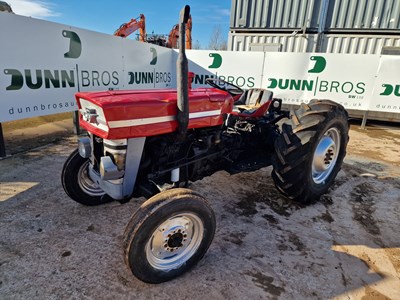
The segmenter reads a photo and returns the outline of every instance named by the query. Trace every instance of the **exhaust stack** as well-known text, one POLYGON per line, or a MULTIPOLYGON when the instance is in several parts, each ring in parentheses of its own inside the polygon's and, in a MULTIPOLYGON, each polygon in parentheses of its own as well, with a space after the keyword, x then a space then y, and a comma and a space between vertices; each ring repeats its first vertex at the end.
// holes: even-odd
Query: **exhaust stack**
POLYGON ((190 13, 190 6, 186 5, 180 12, 179 29, 179 52, 177 62, 177 120, 179 125, 178 132, 181 136, 186 135, 189 119, 189 113, 188 90, 188 61, 185 52, 185 45, 186 25, 189 19, 190 13))

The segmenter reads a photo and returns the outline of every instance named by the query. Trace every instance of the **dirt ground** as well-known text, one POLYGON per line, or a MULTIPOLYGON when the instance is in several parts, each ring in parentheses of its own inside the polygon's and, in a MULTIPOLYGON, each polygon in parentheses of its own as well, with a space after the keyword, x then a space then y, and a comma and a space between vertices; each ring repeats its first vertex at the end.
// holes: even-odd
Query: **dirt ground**
POLYGON ((51 143, 55 143, 60 141, 64 138, 70 136, 74 133, 73 127, 73 113, 59 113, 61 114, 50 115, 13 121, 2 123, 6 153, 8 155, 12 155, 45 145, 51 143))
POLYGON ((367 131, 359 130, 359 124, 353 124, 351 131, 347 157, 332 189, 317 203, 307 206, 301 206, 282 197, 274 187, 270 173, 272 168, 264 168, 259 171, 231 176, 223 171, 192 184, 191 188, 202 194, 210 201, 217 217, 217 230, 213 243, 203 260, 191 271, 173 281, 157 285, 145 284, 134 278, 123 260, 122 233, 132 214, 145 199, 134 199, 123 205, 117 202, 97 207, 85 207, 70 200, 61 187, 60 178, 63 162, 76 146, 76 139, 72 137, 0 160, 0 299, 318 299, 400 299, 400 127, 369 126, 367 131))

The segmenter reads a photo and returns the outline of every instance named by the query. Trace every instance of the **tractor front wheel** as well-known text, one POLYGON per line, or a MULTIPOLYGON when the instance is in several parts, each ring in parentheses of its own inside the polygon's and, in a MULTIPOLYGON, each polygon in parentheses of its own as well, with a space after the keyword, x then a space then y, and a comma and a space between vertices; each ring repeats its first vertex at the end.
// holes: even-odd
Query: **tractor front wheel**
POLYGON ((290 114, 290 118, 281 125, 281 135, 275 140, 275 155, 273 161, 273 169, 272 176, 278 190, 289 198, 302 203, 309 203, 317 200, 329 189, 341 167, 346 151, 348 140, 348 115, 342 106, 329 100, 313 100, 308 104, 302 104, 299 109, 290 114))
POLYGON ((98 183, 93 182, 89 175, 89 159, 81 157, 77 149, 70 154, 63 167, 61 179, 63 187, 68 196, 75 201, 83 205, 92 206, 103 204, 112 201, 97 184, 98 183))
POLYGON ((188 189, 177 188, 159 193, 145 202, 132 217, 125 230, 124 237, 125 260, 134 275, 139 279, 148 283, 161 283, 172 279, 187 271, 192 267, 204 256, 212 241, 215 231, 215 216, 210 206, 203 197, 188 189))

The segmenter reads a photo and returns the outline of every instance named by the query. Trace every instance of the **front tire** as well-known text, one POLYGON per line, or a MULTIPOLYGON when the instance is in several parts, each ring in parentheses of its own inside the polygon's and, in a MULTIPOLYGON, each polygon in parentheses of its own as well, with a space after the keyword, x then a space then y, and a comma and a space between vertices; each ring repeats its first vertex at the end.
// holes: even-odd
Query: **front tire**
POLYGON ((134 275, 139 279, 148 283, 160 283, 173 279, 187 271, 197 263, 205 254, 213 240, 216 224, 213 211, 205 199, 198 194, 188 189, 178 188, 158 193, 144 203, 133 216, 127 226, 124 235, 125 260, 134 275))
POLYGON ((88 173, 89 159, 81 157, 77 149, 72 152, 64 164, 62 171, 61 179, 64 190, 71 199, 81 204, 89 206, 94 206, 103 204, 112 201, 96 183, 92 181, 88 173))
POLYGON ((275 140, 275 155, 273 161, 273 168, 272 177, 278 190, 289 198, 302 203, 308 203, 316 201, 329 189, 341 167, 346 151, 348 140, 348 115, 342 106, 329 100, 313 100, 308 104, 302 104, 300 108, 290 114, 290 118, 282 124, 281 135, 275 140))

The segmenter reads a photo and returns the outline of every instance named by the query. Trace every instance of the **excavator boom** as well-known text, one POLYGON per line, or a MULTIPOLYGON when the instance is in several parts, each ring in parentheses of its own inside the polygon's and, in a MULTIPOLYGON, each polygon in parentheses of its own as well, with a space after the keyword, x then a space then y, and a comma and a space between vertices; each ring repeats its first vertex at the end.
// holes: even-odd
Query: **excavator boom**
POLYGON ((134 32, 139 29, 139 39, 141 42, 145 42, 146 37, 145 24, 145 16, 141 13, 139 17, 135 19, 131 19, 131 21, 127 23, 122 24, 119 28, 119 29, 114 32, 114 35, 126 38, 127 37, 134 32))
MULTIPOLYGON (((139 41, 152 43, 171 48, 178 48, 179 30, 179 24, 174 25, 170 32, 168 36, 168 41, 166 42, 165 38, 160 39, 159 36, 146 38, 145 17, 142 13, 138 18, 134 19, 127 23, 122 24, 119 29, 114 32, 114 36, 119 36, 125 38, 137 30, 139 30, 139 41)), ((192 49, 192 39, 191 35, 192 29, 192 18, 190 14, 188 21, 186 25, 186 38, 185 49, 192 49)))

